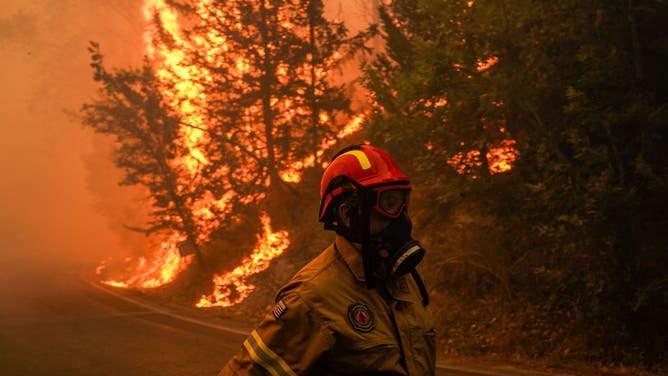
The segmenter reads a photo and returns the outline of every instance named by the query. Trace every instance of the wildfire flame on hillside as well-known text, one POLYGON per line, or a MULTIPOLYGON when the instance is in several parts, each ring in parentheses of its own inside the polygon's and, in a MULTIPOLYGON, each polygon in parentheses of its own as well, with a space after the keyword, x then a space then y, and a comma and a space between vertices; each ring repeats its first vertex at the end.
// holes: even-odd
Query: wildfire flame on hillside
POLYGON ((251 275, 256 274, 265 270, 269 267, 271 260, 282 254, 290 243, 288 236, 288 232, 283 230, 276 232, 272 231, 270 217, 265 213, 260 217, 263 229, 263 234, 257 236, 258 244, 251 254, 251 255, 243 259, 242 264, 231 271, 220 275, 215 275, 213 279, 214 287, 213 293, 209 295, 203 295, 200 300, 196 305, 198 307, 208 307, 217 306, 228 307, 239 303, 248 297, 255 288, 253 284, 247 282, 247 278, 251 275))
MULTIPOLYGON (((182 258, 176 245, 185 238, 178 233, 174 233, 168 238, 162 242, 150 262, 144 257, 138 258, 134 265, 129 265, 125 271, 130 277, 123 280, 119 280, 109 279, 101 282, 114 287, 120 287, 125 288, 132 287, 151 288, 158 287, 172 281, 181 271, 185 270, 192 261, 192 255, 187 256, 182 258)), ((95 272, 100 275, 106 270, 106 263, 102 263, 95 272)), ((131 261, 131 259, 126 259, 126 261, 131 261)))
MULTIPOLYGON (((501 141, 497 146, 489 148, 485 156, 488 166, 489 173, 493 175, 506 172, 512 169, 512 164, 519 156, 519 152, 515 147, 516 142, 513 140, 506 139, 501 141)), ((448 161, 448 164, 455 168, 459 174, 464 174, 469 172, 474 167, 482 166, 481 153, 479 150, 471 150, 465 153, 458 153, 448 161)), ((473 179, 478 178, 474 174, 473 179)))

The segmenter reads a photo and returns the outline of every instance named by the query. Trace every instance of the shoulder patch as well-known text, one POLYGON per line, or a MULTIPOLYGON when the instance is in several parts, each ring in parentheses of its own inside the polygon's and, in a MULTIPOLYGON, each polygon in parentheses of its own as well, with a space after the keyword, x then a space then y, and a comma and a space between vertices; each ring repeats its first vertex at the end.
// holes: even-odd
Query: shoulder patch
POLYGON ((350 305, 348 309, 348 318, 351 324, 355 330, 362 332, 369 332, 375 328, 375 318, 373 313, 367 305, 363 303, 355 303, 350 305))
POLYGON ((273 316, 274 314, 275 319, 279 319, 282 314, 287 310, 287 307, 283 300, 279 300, 272 310, 273 316))

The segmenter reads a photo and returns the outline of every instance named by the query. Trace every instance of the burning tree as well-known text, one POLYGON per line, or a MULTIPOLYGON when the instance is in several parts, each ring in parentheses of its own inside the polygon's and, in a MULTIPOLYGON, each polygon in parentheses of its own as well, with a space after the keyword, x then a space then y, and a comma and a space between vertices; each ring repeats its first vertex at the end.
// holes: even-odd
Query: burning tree
MULTIPOLYGON (((221 2, 211 1, 190 2, 190 16, 195 25, 189 32, 190 40, 187 56, 190 65, 198 67, 201 73, 196 81, 206 98, 201 126, 193 127, 205 132, 201 145, 209 162, 204 168, 204 173, 220 184, 218 189, 235 192, 242 204, 260 204, 276 184, 300 181, 303 169, 316 165, 326 148, 331 145, 350 116, 350 102, 342 84, 335 84, 331 74, 342 60, 362 48, 367 35, 361 34, 349 39, 344 24, 327 21, 323 16, 323 3, 318 0, 284 1, 246 0, 221 2)), ((215 289, 211 295, 202 297, 199 306, 224 305, 234 304, 247 296, 253 288, 244 284, 246 276, 263 270, 287 245, 276 253, 277 245, 265 244, 269 237, 258 237, 259 245, 251 257, 244 259, 243 264, 227 274, 214 276, 215 289), (229 298, 230 291, 240 292, 237 298, 229 298)), ((268 219, 263 219, 263 226, 267 232, 268 219)))
POLYGON ((155 75, 152 67, 146 62, 141 69, 120 69, 111 73, 104 68, 103 59, 97 43, 92 42, 89 48, 91 55, 95 81, 101 84, 101 98, 94 102, 83 106, 83 124, 92 128, 97 132, 115 136, 116 141, 115 160, 116 165, 125 171, 125 176, 120 185, 142 185, 148 189, 152 207, 150 227, 143 230, 148 234, 158 231, 177 231, 185 235, 186 240, 195 250, 198 231, 192 212, 192 203, 198 192, 187 188, 181 178, 183 174, 182 168, 175 162, 179 156, 188 153, 178 141, 180 117, 165 103, 160 92, 160 84, 155 75))
POLYGON ((205 121, 208 138, 206 152, 212 163, 208 167, 210 174, 238 193, 249 197, 262 198, 269 184, 284 181, 298 181, 300 173, 305 167, 315 165, 322 152, 322 145, 333 139, 348 117, 350 100, 346 97, 343 85, 333 83, 331 73, 343 57, 361 45, 364 37, 348 38, 343 23, 334 23, 323 18, 323 3, 318 0, 287 1, 283 0, 240 0, 223 2, 209 1, 192 2, 192 14, 198 23, 191 31, 192 41, 188 56, 192 63, 208 73, 198 81, 207 97, 205 121))

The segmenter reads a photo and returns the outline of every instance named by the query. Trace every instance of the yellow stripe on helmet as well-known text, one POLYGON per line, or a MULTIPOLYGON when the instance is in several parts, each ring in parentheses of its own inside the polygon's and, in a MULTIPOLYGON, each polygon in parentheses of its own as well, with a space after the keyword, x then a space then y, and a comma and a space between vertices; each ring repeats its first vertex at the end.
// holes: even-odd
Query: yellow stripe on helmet
POLYGON ((352 155, 356 157, 359 162, 362 169, 365 170, 371 168, 371 163, 366 155, 363 151, 359 150, 352 150, 342 154, 340 157, 347 155, 352 155))

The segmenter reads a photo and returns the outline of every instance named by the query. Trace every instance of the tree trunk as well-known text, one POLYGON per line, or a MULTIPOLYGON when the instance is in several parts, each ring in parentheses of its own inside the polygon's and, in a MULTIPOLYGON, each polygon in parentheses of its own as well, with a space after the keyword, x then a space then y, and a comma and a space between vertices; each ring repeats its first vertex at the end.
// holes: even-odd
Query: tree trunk
POLYGON ((267 20, 266 13, 265 0, 260 0, 260 13, 261 21, 259 27, 263 47, 265 51, 262 64, 262 76, 260 80, 260 84, 262 107, 262 117, 267 153, 267 170, 272 184, 274 184, 279 180, 275 151, 274 128, 274 118, 271 106, 271 96, 272 92, 271 83, 274 74, 270 58, 270 52, 268 42, 267 20))
POLYGON ((313 0, 310 0, 308 4, 309 34, 309 44, 311 57, 310 74, 310 85, 307 94, 307 100, 311 108, 311 120, 313 132, 313 151, 314 163, 318 164, 317 155, 319 143, 319 129, 318 125, 319 121, 319 109, 315 99, 316 77, 316 64, 319 60, 316 58, 317 50, 315 36, 315 9, 313 9, 313 0))

